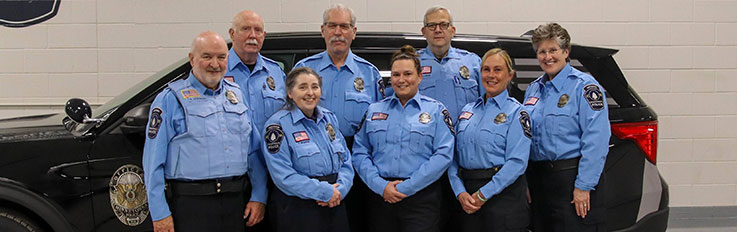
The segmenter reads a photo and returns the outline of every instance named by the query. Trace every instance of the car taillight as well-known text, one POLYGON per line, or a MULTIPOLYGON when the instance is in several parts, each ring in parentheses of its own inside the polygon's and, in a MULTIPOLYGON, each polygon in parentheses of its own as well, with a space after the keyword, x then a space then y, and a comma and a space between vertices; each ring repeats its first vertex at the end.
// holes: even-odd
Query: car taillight
POLYGON ((620 139, 627 140, 633 140, 644 153, 646 157, 651 163, 655 164, 657 156, 657 121, 645 121, 647 122, 624 123, 611 124, 612 133, 620 139))

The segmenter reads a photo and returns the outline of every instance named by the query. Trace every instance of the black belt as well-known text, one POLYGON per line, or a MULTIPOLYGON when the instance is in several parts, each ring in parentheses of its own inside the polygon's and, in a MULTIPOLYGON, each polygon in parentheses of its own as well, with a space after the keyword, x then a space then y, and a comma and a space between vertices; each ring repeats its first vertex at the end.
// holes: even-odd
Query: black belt
POLYGON ((531 167, 537 171, 550 172, 554 172, 572 169, 576 169, 578 167, 579 161, 581 157, 579 157, 568 159, 552 161, 533 161, 529 163, 530 167, 531 167))
POLYGON ((464 180, 471 179, 489 179, 493 177, 502 167, 503 166, 497 166, 492 168, 484 169, 469 169, 459 168, 458 172, 458 176, 462 179, 464 180))
POLYGON ((392 181, 396 181, 398 180, 403 181, 409 179, 407 178, 391 177, 381 177, 384 179, 391 182, 392 181))
POLYGON ((336 173, 327 175, 323 176, 319 176, 311 177, 309 178, 315 179, 319 181, 323 181, 327 182, 331 184, 333 184, 337 182, 338 174, 336 173))
POLYGON ((245 190, 251 182, 246 174, 241 176, 237 176, 211 179, 190 181, 170 180, 166 180, 166 191, 170 191, 174 195, 212 195, 227 192, 241 192, 245 190))

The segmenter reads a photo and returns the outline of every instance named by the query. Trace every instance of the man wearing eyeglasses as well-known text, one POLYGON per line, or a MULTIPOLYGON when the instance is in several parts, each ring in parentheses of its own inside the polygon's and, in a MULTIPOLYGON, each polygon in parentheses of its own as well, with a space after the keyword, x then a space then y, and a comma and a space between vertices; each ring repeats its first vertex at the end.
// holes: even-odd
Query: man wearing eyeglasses
POLYGON ((348 146, 352 147, 354 135, 369 104, 384 98, 383 83, 378 82, 381 78, 377 69, 374 65, 362 58, 357 56, 351 52, 350 46, 356 35, 357 28, 355 27, 356 17, 351 9, 341 4, 335 4, 324 11, 321 32, 326 44, 326 51, 317 54, 303 59, 296 64, 295 68, 304 66, 312 68, 323 78, 322 93, 323 98, 319 104, 333 112, 338 116, 340 130, 345 137, 348 146))
POLYGON ((419 86, 419 90, 422 94, 435 99, 443 103, 449 111, 453 122, 457 119, 463 106, 468 103, 476 100, 485 91, 481 84, 479 70, 481 59, 475 53, 451 47, 451 39, 455 36, 456 29, 453 25, 453 20, 449 10, 440 6, 435 6, 428 9, 424 16, 424 25, 421 30, 428 43, 427 48, 419 50, 423 78, 419 86))
MULTIPOLYGON (((233 43, 229 52, 227 72, 224 78, 239 85, 246 99, 247 103, 254 111, 253 119, 257 130, 263 133, 265 121, 285 103, 285 74, 281 67, 274 61, 261 55, 260 51, 263 45, 266 33, 263 20, 256 12, 245 10, 238 13, 234 18, 229 33, 233 43)), ((262 204, 256 212, 264 211, 262 204)), ((260 216, 264 214, 256 214, 260 216)))
MULTIPOLYGON (((295 67, 309 67, 316 71, 322 78, 322 97, 320 105, 332 111, 338 118, 339 128, 345 139, 347 146, 352 149, 354 135, 357 131, 369 104, 384 98, 384 86, 378 70, 374 65, 362 58, 357 56, 351 52, 350 46, 356 35, 356 18, 354 12, 349 8, 341 4, 335 4, 324 11, 321 33, 326 45, 326 51, 317 54, 306 58, 298 62, 295 67)), ((364 202, 369 191, 362 180, 356 179, 350 193, 345 198, 346 207, 351 231, 362 231, 366 230, 365 211, 366 207, 364 202)))

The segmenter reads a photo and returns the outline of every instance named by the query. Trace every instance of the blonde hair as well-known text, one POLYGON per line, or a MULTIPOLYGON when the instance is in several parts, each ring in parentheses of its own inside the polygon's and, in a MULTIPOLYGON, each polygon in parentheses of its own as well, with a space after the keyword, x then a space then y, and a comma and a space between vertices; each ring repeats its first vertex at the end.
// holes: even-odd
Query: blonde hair
POLYGON ((510 72, 514 71, 512 60, 508 53, 504 50, 500 48, 494 48, 489 50, 483 55, 483 57, 481 63, 483 65, 487 59, 491 56, 495 55, 499 55, 505 62, 509 73, 510 72))

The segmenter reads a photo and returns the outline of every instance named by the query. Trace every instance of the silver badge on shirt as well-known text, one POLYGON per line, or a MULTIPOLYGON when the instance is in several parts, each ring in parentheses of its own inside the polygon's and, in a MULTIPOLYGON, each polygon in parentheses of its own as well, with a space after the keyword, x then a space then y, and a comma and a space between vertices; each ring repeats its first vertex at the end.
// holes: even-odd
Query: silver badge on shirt
POLYGON ((268 76, 266 79, 266 83, 270 90, 275 90, 275 82, 272 76, 268 76))
POLYGON ((496 124, 500 124, 505 123, 507 119, 507 115, 504 113, 500 113, 495 117, 494 122, 496 124))
POLYGON ((361 92, 364 90, 364 82, 362 78, 360 77, 356 77, 354 80, 353 84, 356 91, 361 92))
POLYGON ((557 104, 557 107, 560 108, 564 107, 568 102, 569 100, 569 96, 566 94, 562 94, 564 95, 561 95, 557 104))
POLYGON ((425 124, 429 123, 431 120, 431 116, 426 112, 424 112, 419 115, 419 122, 425 124))
POLYGON ((326 126, 326 130, 329 136, 331 142, 335 140, 336 134, 333 125, 330 123, 329 122, 326 126))
POLYGON ((470 73, 469 69, 465 66, 461 66, 459 69, 459 73, 463 79, 469 79, 470 73))
POLYGON ((237 104, 238 102, 238 100, 236 94, 231 90, 227 90, 226 94, 226 98, 233 104, 237 104))

